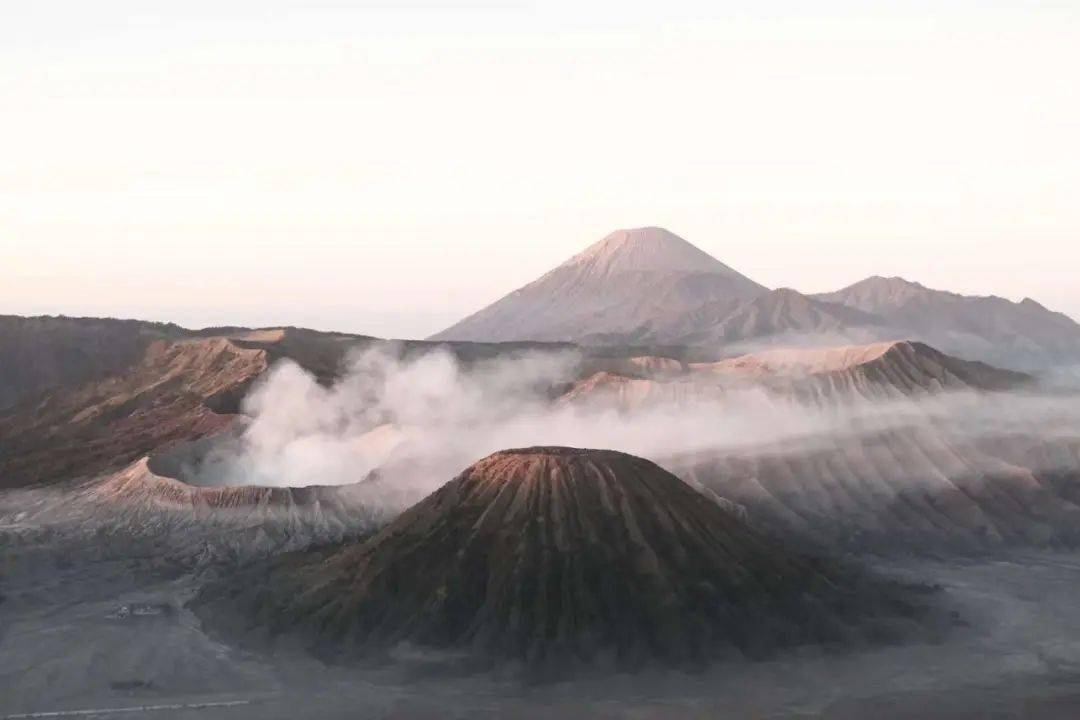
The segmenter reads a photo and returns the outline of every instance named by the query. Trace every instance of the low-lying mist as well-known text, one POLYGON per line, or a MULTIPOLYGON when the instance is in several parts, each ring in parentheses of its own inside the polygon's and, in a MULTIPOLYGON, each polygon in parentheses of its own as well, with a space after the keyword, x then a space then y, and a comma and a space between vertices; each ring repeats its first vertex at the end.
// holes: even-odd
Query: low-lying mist
POLYGON ((500 449, 540 445, 562 445, 616 449, 662 462, 665 458, 703 452, 803 452, 818 446, 916 423, 935 423, 945 432, 976 438, 1003 433, 1040 433, 1080 437, 1080 410, 1070 398, 1012 394, 1005 396, 963 392, 872 402, 863 398, 848 398, 843 402, 806 405, 762 388, 740 386, 701 394, 700 401, 683 394, 678 403, 649 403, 630 413, 605 400, 566 402, 558 396, 580 373, 581 358, 574 353, 533 353, 464 365, 443 350, 405 357, 393 345, 371 349, 351 357, 339 382, 326 388, 292 361, 279 362, 244 400, 243 411, 251 420, 234 439, 220 442, 183 472, 187 480, 202 485, 310 486, 355 483, 378 476, 412 499, 435 489, 476 460, 500 449))

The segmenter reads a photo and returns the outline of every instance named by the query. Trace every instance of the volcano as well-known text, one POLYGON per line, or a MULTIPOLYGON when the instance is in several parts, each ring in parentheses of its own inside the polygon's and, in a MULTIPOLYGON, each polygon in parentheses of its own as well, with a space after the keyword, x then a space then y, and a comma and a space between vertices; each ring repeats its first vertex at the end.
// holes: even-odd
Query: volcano
POLYGON ((600 343, 615 337, 624 342, 647 327, 671 325, 687 313, 707 305, 734 308, 747 299, 766 292, 766 288, 745 277, 678 236, 660 227, 618 230, 539 278, 431 338, 435 340, 496 341, 528 340, 600 343))
POLYGON ((917 339, 953 355, 1021 371, 1039 371, 1080 360, 1080 326, 1066 315, 1049 310, 1030 298, 1017 303, 995 296, 977 297, 930 289, 900 278, 873 277, 836 292, 808 296, 789 288, 769 289, 739 273, 678 236, 660 227, 618 230, 537 279, 434 336, 432 340, 483 342, 532 341, 566 341, 588 346, 652 348, 689 347, 726 356, 766 347, 825 347, 917 339))
POLYGON ((340 660, 374 655, 403 646, 451 650, 475 659, 518 662, 530 670, 556 672, 584 661, 623 668, 657 662, 692 667, 727 654, 758 656, 785 645, 846 640, 863 620, 895 614, 904 603, 867 583, 856 582, 831 563, 801 557, 763 538, 730 510, 647 460, 614 451, 538 447, 498 452, 478 462, 364 543, 286 557, 266 570, 257 568, 206 587, 195 606, 211 627, 227 614, 267 633, 300 634, 317 654, 340 660))

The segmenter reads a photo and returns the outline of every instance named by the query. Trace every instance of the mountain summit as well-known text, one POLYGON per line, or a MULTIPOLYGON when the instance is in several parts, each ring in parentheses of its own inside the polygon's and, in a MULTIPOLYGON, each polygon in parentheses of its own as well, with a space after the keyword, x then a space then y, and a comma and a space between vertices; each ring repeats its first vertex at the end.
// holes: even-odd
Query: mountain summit
POLYGON ((646 272, 715 273, 746 281, 741 275, 687 241, 665 229, 656 227, 616 230, 558 268, 579 268, 584 275, 596 279, 609 279, 625 272, 646 272))
POLYGON ((610 336, 630 337, 646 326, 665 323, 709 303, 729 304, 733 307, 768 290, 678 236, 660 227, 617 230, 535 281, 519 289, 432 337, 436 340, 501 341, 529 340, 591 342, 610 336))

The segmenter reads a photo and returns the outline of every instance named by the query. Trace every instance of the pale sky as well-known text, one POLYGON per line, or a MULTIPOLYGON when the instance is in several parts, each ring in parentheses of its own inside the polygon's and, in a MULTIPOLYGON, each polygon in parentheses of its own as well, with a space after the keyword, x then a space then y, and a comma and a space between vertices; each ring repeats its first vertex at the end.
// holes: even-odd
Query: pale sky
POLYGON ((423 337, 523 284, 620 226, 663 225, 762 284, 814 292, 839 288, 872 274, 898 275, 959 292, 1033 298, 1080 319, 1080 2, 987 1, 504 2, 231 0, 25 0, 0 8, 0 313, 102 315, 171 320, 190 326, 292 324, 402 337, 423 337))

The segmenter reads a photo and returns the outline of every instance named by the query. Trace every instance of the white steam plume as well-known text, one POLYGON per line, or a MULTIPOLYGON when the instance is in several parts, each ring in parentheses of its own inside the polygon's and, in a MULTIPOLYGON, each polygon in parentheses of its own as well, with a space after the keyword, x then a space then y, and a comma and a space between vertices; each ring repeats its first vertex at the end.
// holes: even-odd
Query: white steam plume
POLYGON ((201 484, 328 485, 362 482, 378 469, 381 479, 412 500, 440 486, 477 459, 500 449, 538 445, 561 445, 617 449, 658 461, 686 453, 764 449, 797 452, 821 444, 917 423, 934 422, 956 435, 976 437, 995 432, 1031 431, 1034 423, 1050 434, 1080 435, 1080 409, 1072 400, 1018 395, 988 396, 976 393, 953 393, 921 398, 838 403, 834 406, 798 405, 758 388, 730 390, 706 400, 650 405, 629 414, 601 402, 584 405, 552 401, 552 391, 574 379, 581 358, 572 353, 537 353, 462 365, 449 352, 439 351, 403 358, 395 348, 380 347, 352 357, 341 380, 328 389, 291 361, 280 362, 244 401, 244 412, 253 419, 234 441, 219 444, 192 472, 201 484))

